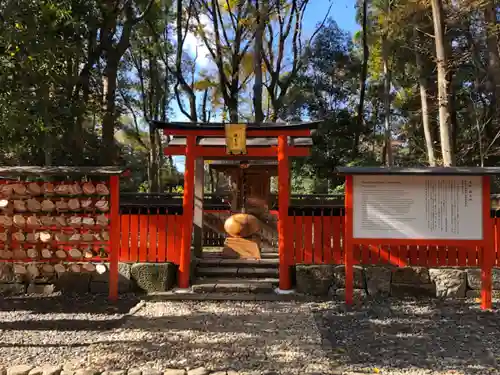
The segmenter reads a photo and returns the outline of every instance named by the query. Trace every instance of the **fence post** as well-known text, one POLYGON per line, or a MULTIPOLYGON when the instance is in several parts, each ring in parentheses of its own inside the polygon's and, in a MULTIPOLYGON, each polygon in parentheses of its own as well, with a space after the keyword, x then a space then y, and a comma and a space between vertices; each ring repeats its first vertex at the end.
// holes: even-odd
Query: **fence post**
POLYGON ((279 250, 279 290, 290 290, 292 286, 290 270, 290 257, 289 253, 291 250, 288 245, 287 237, 291 234, 287 232, 289 201, 290 197, 289 186, 289 165, 287 152, 288 142, 288 136, 278 136, 278 186, 279 216, 278 220, 279 250))
POLYGON ((179 288, 189 288, 190 282, 191 243, 192 229, 193 221, 194 180, 196 136, 192 135, 188 135, 186 138, 186 157, 184 179, 183 213, 183 219, 180 255, 178 284, 179 288))
POLYGON ((110 252, 109 259, 110 263, 109 276, 109 301, 116 301, 118 298, 118 262, 120 246, 120 226, 119 203, 120 201, 119 196, 120 192, 119 187, 119 175, 114 175, 110 177, 110 198, 111 202, 110 215, 110 252))

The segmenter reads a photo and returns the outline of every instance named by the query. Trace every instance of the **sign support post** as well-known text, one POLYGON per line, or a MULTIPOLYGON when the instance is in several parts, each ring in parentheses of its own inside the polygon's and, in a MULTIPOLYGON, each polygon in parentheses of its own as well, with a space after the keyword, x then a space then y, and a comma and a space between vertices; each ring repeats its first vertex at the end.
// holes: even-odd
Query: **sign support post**
POLYGON ((354 278, 353 271, 353 246, 352 242, 353 234, 353 225, 352 221, 353 215, 353 176, 347 174, 345 184, 345 227, 344 250, 345 278, 345 301, 347 305, 352 305, 353 301, 354 278))
MULTIPOLYGON (((345 235, 344 239, 345 287, 345 301, 347 305, 353 304, 354 280, 353 268, 355 260, 352 246, 376 244, 385 245, 459 247, 479 248, 481 273, 481 309, 492 309, 492 270, 495 264, 495 252, 494 233, 490 217, 490 175, 500 174, 500 168, 487 167, 405 168, 382 168, 344 167, 337 171, 346 176, 345 191, 345 235)), ((394 259, 394 265, 405 264, 399 259, 394 259)), ((477 265, 475 257, 469 264, 477 265)))
POLYGON ((492 305, 492 270, 494 263, 494 232, 492 227, 489 222, 490 214, 490 176, 483 176, 483 193, 483 210, 484 244, 481 248, 481 256, 480 260, 481 270, 481 309, 491 309, 492 305))

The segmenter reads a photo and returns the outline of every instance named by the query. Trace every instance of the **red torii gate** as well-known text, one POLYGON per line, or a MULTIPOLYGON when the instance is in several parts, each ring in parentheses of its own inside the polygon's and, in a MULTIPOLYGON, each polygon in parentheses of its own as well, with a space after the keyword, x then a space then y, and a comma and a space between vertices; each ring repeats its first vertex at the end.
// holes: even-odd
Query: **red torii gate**
POLYGON ((224 159, 240 160, 245 159, 278 159, 278 201, 279 265, 279 290, 288 290, 292 289, 290 268, 293 264, 293 247, 288 242, 285 235, 289 223, 288 216, 290 197, 290 174, 289 157, 305 157, 309 155, 312 143, 311 136, 311 130, 316 128, 320 122, 300 123, 291 124, 285 123, 246 123, 247 151, 242 155, 228 155, 226 148, 226 123, 192 123, 152 121, 152 125, 158 129, 162 129, 165 135, 174 137, 164 149, 164 154, 169 156, 180 155, 186 156, 184 178, 183 215, 183 223, 179 265, 178 284, 179 288, 188 288, 190 278, 191 250, 191 236, 193 228, 194 198, 194 186, 195 162, 196 158, 224 159))

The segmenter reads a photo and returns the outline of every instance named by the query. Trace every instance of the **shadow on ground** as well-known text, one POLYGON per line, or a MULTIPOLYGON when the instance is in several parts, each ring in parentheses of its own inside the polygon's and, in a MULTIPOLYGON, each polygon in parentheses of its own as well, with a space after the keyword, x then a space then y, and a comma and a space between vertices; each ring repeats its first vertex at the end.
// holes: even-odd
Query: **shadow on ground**
POLYGON ((430 300, 385 300, 383 301, 369 301, 349 310, 342 304, 316 305, 313 309, 315 320, 321 332, 324 346, 329 357, 348 368, 360 371, 369 371, 373 374, 373 369, 407 369, 415 368, 432 370, 436 373, 440 373, 467 374, 500 374, 500 314, 499 310, 481 311, 477 303, 430 300))
MULTIPOLYGON (((278 374, 330 374, 326 358, 321 350, 321 343, 309 309, 304 305, 296 303, 182 302, 149 303, 135 315, 120 320, 120 324, 106 331, 96 325, 104 323, 93 321, 78 314, 69 316, 39 316, 40 320, 0 320, 2 335, 0 342, 0 358, 7 358, 23 353, 19 361, 29 358, 36 362, 59 363, 61 358, 78 366, 83 363, 100 369, 127 368, 133 367, 162 369, 204 366, 212 370, 234 369, 244 374, 261 374, 267 371, 274 371, 278 374)), ((102 315, 101 319, 112 319, 102 315)))
POLYGON ((27 311, 38 314, 69 313, 110 314, 118 314, 127 312, 140 301, 140 298, 132 294, 121 295, 117 302, 109 302, 107 295, 89 294, 81 295, 65 295, 43 296, 0 297, 0 312, 19 311, 27 311))

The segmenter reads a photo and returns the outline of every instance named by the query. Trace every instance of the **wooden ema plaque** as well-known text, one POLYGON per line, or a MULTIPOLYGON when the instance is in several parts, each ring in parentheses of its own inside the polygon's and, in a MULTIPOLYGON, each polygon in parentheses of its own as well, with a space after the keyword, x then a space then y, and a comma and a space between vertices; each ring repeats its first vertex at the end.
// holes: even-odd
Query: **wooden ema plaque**
MULTIPOLYGON (((353 266, 355 261, 353 251, 354 245, 372 245, 376 244, 402 246, 478 247, 482 249, 481 270, 482 287, 481 292, 481 309, 491 309, 492 270, 494 262, 494 242, 492 228, 487 224, 490 216, 490 179, 485 174, 496 174, 493 170, 489 173, 486 168, 416 168, 412 169, 396 168, 339 168, 339 172, 346 175, 345 218, 345 234, 346 304, 353 304, 353 266)), ((392 258, 386 262, 393 262, 392 258)))
POLYGON ((11 263, 14 272, 32 282, 41 277, 52 277, 66 273, 92 273, 103 274, 109 270, 109 299, 115 302, 118 298, 118 259, 120 231, 119 222, 119 175, 123 170, 113 167, 20 167, 0 168, 0 175, 18 176, 18 180, 11 180, 0 185, 0 263, 11 263), (50 177, 51 182, 42 180, 42 176, 50 177), (109 267, 103 263, 109 261, 109 267))

